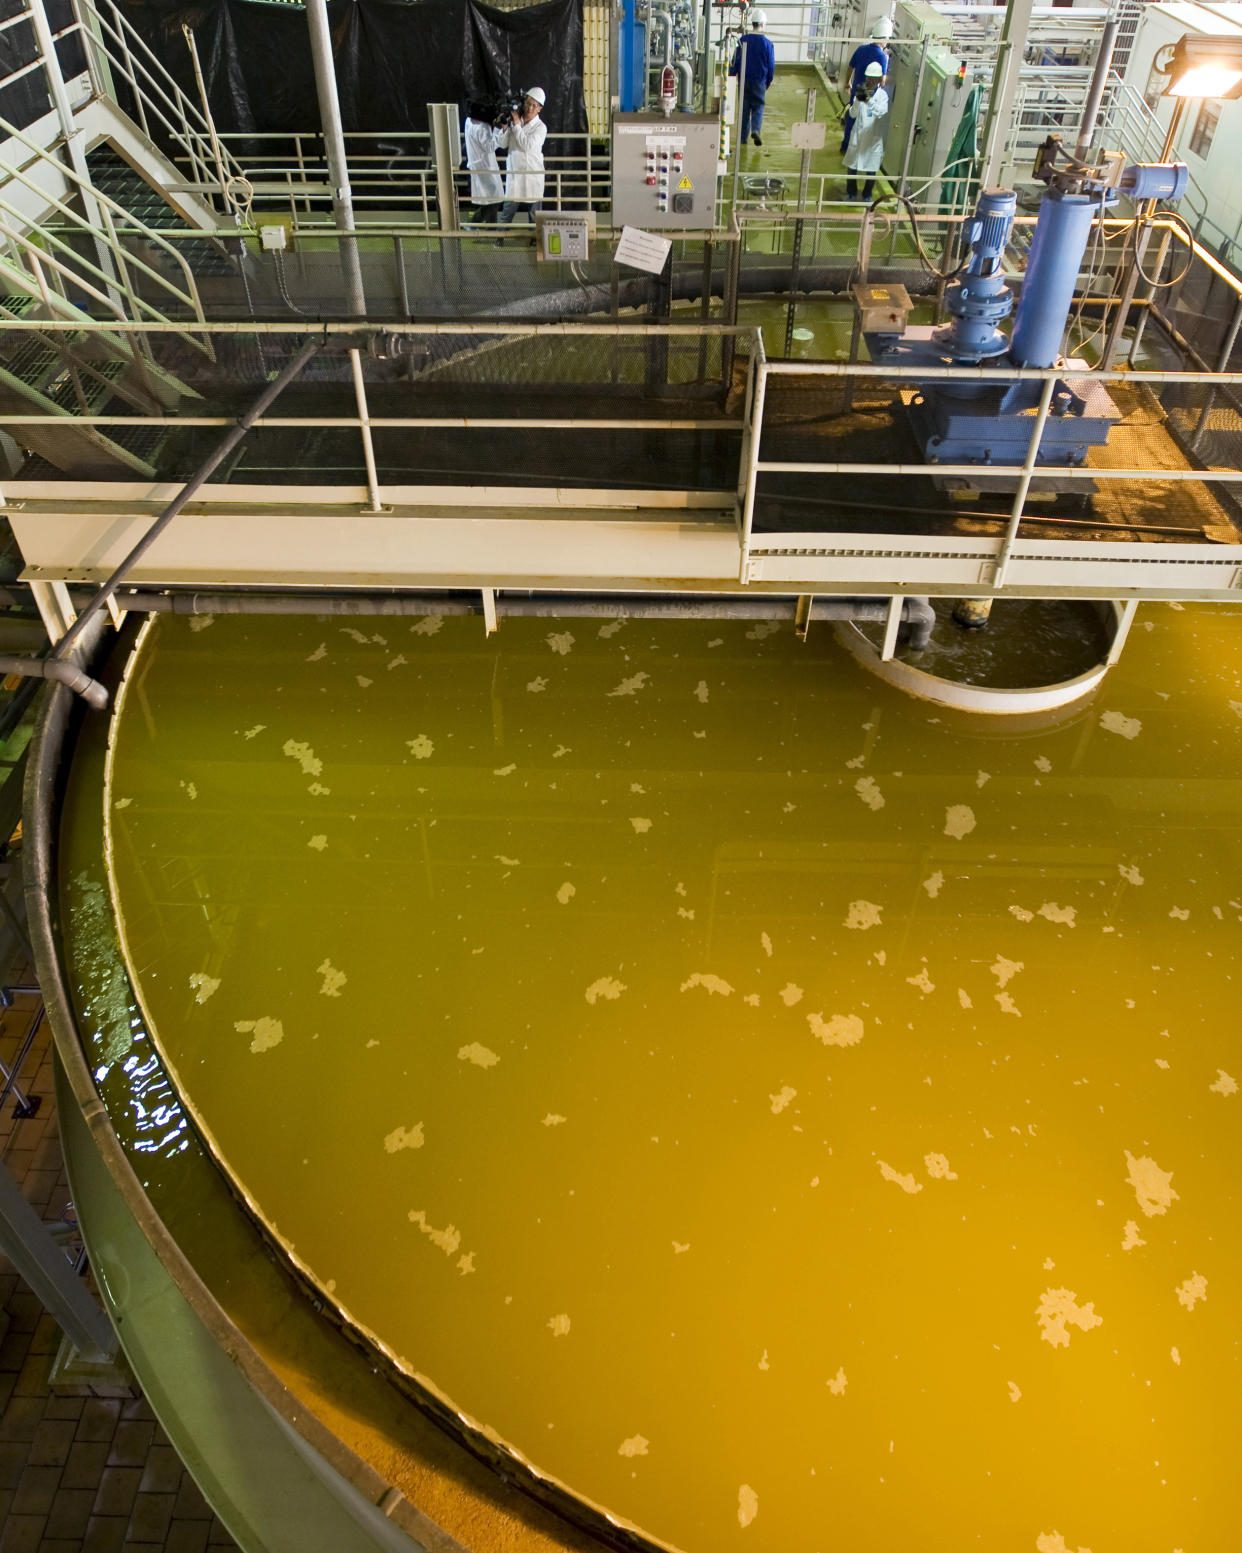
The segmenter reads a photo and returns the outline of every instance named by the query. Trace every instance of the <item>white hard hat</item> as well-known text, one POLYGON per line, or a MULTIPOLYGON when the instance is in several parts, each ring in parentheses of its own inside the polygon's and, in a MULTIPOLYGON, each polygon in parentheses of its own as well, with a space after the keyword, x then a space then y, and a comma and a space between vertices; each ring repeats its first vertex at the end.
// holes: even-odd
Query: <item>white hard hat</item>
POLYGON ((872 37, 879 39, 889 39, 893 36, 894 26, 892 19, 886 15, 881 15, 874 24, 872 30, 872 37))
POLYGON ((546 103, 546 96, 544 90, 540 87, 536 86, 526 90, 524 96, 537 102, 542 108, 546 103))
POLYGON ((752 28, 757 29, 762 29, 766 27, 766 14, 761 10, 756 10, 751 13, 750 18, 752 28))
POLYGON ((883 77, 884 73, 883 67, 878 61, 873 61, 866 66, 864 73, 865 77, 869 79, 879 79, 883 77))

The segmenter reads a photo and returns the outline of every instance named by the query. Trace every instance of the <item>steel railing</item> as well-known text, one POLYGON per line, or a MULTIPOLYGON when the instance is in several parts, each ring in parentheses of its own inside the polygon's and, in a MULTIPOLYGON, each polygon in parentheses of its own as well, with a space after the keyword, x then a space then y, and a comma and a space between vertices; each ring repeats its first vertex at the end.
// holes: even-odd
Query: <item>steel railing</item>
MULTIPOLYGON (((52 290, 69 306, 72 291, 84 292, 119 321, 171 322, 139 292, 136 276, 142 277, 201 325, 206 318, 193 271, 175 244, 131 215, 127 210, 4 118, 0 118, 0 133, 32 154, 25 167, 0 164, 0 228, 11 257, 6 268, 11 279, 48 306, 53 305, 52 290), (102 230, 66 202, 55 196, 32 175, 31 167, 41 160, 53 163, 56 171, 77 193, 88 193, 102 223, 102 230), (33 192, 59 216, 57 225, 33 223, 6 194, 13 183, 33 192), (182 288, 120 241, 122 237, 137 237, 166 256, 182 277, 182 288), (112 268, 84 256, 86 242, 98 253, 101 246, 112 268), (64 231, 84 239, 75 247, 64 231)), ((196 350, 211 356, 210 342, 180 328, 175 331, 196 350)))
POLYGON ((201 107, 186 94, 141 35, 110 0, 73 0, 84 43, 94 92, 117 100, 116 81, 118 77, 127 87, 138 124, 148 139, 176 158, 182 158, 193 171, 193 181, 220 214, 231 214, 237 207, 230 186, 245 187, 245 175, 241 164, 219 140, 201 107))

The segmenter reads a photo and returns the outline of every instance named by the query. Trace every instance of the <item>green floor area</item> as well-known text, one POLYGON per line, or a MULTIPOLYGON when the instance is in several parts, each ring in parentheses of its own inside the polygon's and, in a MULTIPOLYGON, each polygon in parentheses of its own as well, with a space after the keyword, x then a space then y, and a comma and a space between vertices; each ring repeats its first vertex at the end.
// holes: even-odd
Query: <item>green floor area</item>
MULTIPOLYGON (((808 205, 846 203, 844 161, 840 151, 843 104, 835 88, 828 88, 818 68, 808 65, 778 66, 776 78, 767 92, 760 147, 748 143, 741 148, 740 169, 742 177, 758 174, 784 179, 787 194, 796 193, 803 154, 791 145, 792 124, 807 119, 808 92, 815 91, 814 120, 826 124, 825 147, 812 153, 808 205)), ((877 182, 877 193, 892 191, 889 182, 881 176, 877 182)), ((732 153, 729 160, 730 184, 733 165, 732 153)))

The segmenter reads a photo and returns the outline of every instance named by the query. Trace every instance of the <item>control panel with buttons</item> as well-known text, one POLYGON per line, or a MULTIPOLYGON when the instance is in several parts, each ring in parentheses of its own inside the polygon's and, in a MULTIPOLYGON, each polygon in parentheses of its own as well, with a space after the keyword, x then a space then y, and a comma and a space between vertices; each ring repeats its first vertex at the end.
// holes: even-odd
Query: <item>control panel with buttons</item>
POLYGON ((709 229, 715 223, 719 127, 716 116, 675 114, 669 118, 653 113, 615 114, 613 129, 613 225, 630 225, 652 229, 709 229))

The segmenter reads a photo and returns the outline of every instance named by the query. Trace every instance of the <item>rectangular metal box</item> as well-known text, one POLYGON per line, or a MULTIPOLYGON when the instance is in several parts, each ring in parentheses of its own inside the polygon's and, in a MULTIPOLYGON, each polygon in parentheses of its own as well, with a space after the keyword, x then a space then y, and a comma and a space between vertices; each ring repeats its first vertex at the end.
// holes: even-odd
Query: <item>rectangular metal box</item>
POLYGON ((655 231, 708 229, 715 225, 718 159, 720 154, 720 128, 717 116, 676 113, 667 118, 660 113, 640 112, 614 114, 612 138, 613 227, 631 225, 655 231))

